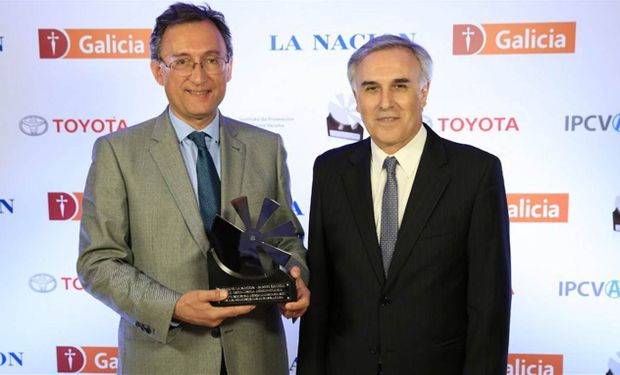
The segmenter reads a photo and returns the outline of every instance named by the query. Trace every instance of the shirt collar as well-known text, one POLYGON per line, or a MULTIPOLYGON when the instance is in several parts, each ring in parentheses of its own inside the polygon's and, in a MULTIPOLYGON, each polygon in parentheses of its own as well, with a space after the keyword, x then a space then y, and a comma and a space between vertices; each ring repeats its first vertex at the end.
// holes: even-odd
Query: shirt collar
POLYGON ((380 172, 383 168, 383 164, 386 157, 391 156, 396 157, 398 164, 404 171, 408 178, 412 178, 417 170, 427 136, 427 132, 423 124, 419 131, 409 143, 404 146, 393 155, 389 155, 384 151, 371 139, 371 154, 372 168, 376 169, 380 172))
MULTIPOLYGON (((177 137, 179 143, 181 143, 188 135, 197 130, 192 127, 176 116, 170 108, 168 108, 169 116, 177 137)), ((216 115, 212 121, 204 129, 200 130, 210 136, 212 140, 219 144, 220 138, 219 122, 220 114, 217 110, 216 115)))

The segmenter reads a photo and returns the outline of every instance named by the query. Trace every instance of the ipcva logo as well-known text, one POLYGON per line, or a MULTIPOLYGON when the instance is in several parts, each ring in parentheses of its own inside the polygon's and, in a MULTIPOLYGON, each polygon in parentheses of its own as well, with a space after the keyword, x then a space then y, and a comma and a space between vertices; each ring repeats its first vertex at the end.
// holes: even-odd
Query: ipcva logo
POLYGON ((49 220, 56 221, 64 221, 71 220, 76 221, 81 219, 82 211, 82 199, 83 193, 79 192, 70 193, 60 192, 49 192, 48 195, 49 220))
POLYGON ((612 299, 616 299, 620 300, 620 280, 598 281, 586 280, 588 281, 559 281, 559 296, 562 297, 576 296, 585 297, 601 297, 606 296, 612 299))
POLYGON ((116 373, 118 366, 118 349, 115 347, 85 347, 63 346, 56 347, 57 363, 57 371, 60 373, 116 373))
POLYGON ((575 115, 569 115, 565 116, 564 126, 564 130, 568 132, 582 131, 582 130, 590 132, 611 131, 620 132, 620 113, 609 113, 605 114, 597 114, 575 115))

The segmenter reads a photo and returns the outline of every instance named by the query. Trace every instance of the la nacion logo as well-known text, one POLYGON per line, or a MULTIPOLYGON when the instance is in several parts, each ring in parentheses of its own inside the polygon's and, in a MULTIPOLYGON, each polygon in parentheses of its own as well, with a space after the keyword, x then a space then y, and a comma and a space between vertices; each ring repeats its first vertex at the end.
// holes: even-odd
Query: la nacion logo
POLYGON ((530 194, 507 194, 508 211, 511 222, 568 222, 568 216, 569 194, 564 193, 544 194, 538 193, 530 194))
POLYGON ((85 347, 63 346, 56 347, 57 365, 57 371, 60 373, 116 373, 118 366, 118 349, 115 347, 85 347))
POLYGON ((41 59, 49 59, 68 58, 73 59, 106 58, 111 59, 134 58, 150 58, 149 43, 151 29, 38 29, 39 53, 41 59))
POLYGON ((576 27, 576 22, 546 22, 543 23, 483 24, 479 25, 467 24, 453 24, 453 55, 498 54, 538 54, 575 53, 576 27))

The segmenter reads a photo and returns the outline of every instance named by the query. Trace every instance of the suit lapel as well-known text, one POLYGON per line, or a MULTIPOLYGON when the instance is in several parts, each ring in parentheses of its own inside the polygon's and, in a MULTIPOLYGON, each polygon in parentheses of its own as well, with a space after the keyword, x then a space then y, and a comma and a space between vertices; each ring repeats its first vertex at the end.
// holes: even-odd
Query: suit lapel
POLYGON ((178 140, 168 116, 168 109, 164 113, 157 118, 152 135, 151 140, 150 152, 177 205, 192 236, 205 255, 209 245, 200 215, 198 206, 195 198, 195 194, 188 176, 183 158, 179 148, 178 140))
POLYGON ((238 216, 229 202, 242 194, 243 179, 246 161, 246 144, 241 141, 237 138, 238 132, 231 124, 231 119, 220 115, 221 161, 221 177, 222 181, 221 188, 221 198, 222 216, 228 220, 232 220, 233 223, 237 222, 238 216))
POLYGON ((413 186, 407 204, 401 224, 394 254, 388 275, 386 289, 391 285, 411 254, 412 250, 433 210, 447 186, 450 178, 443 168, 447 160, 441 140, 431 129, 427 127, 427 138, 413 186))
POLYGON ((352 208, 359 233, 365 246, 364 247, 378 282, 383 285, 384 279, 384 275, 381 254, 376 234, 376 227, 374 222, 374 218, 370 177, 370 140, 366 139, 353 151, 350 157, 350 168, 345 171, 343 175, 343 180, 349 203, 352 208))

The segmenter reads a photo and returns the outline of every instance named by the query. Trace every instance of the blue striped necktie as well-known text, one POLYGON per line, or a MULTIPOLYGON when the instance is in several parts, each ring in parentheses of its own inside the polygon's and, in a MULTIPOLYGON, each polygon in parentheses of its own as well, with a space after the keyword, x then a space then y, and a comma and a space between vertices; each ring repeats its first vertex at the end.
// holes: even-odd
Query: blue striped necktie
POLYGON ((212 225, 216 215, 220 213, 221 197, 221 186, 219 177, 213 160, 206 145, 205 137, 209 135, 205 133, 195 131, 188 135, 188 138, 194 142, 198 149, 198 159, 196 165, 198 194, 200 211, 206 233, 210 233, 212 225))
POLYGON ((398 229, 398 189, 396 177, 396 166, 398 162, 395 157, 387 157, 384 162, 383 167, 387 173, 387 179, 383 194, 381 216, 381 222, 380 245, 383 259, 384 273, 387 279, 388 272, 397 241, 398 229))

